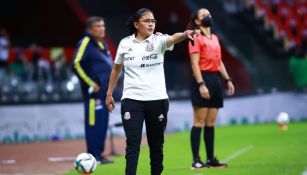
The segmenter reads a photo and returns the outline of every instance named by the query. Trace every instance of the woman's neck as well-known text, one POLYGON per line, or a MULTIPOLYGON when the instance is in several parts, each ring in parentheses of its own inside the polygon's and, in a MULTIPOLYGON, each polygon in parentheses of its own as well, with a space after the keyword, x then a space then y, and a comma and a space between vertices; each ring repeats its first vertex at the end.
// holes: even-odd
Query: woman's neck
POLYGON ((200 27, 200 29, 204 35, 211 38, 211 28, 209 27, 200 27))
POLYGON ((150 36, 144 35, 142 35, 142 34, 138 32, 134 35, 136 35, 135 38, 139 41, 143 41, 149 37, 150 36))

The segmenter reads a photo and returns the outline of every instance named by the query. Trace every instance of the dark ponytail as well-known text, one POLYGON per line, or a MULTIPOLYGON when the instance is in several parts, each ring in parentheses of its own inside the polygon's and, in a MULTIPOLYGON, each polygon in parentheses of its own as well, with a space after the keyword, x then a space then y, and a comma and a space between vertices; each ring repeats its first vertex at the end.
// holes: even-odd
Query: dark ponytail
POLYGON ((136 22, 147 12, 149 12, 153 14, 153 13, 150 9, 144 8, 142 8, 140 9, 129 18, 127 22, 127 26, 128 30, 130 36, 131 35, 137 32, 137 30, 134 25, 134 22, 136 22))
POLYGON ((192 13, 188 24, 186 28, 188 30, 200 29, 199 28, 199 27, 195 22, 196 19, 198 19, 198 15, 199 11, 203 8, 199 9, 195 11, 192 13))

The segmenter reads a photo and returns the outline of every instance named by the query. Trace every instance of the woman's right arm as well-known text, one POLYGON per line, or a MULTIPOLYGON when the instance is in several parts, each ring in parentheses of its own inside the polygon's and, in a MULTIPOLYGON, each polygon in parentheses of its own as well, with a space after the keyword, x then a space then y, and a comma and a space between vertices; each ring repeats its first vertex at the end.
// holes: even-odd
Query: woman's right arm
POLYGON ((110 75, 109 84, 106 96, 106 100, 105 102, 108 109, 111 113, 114 110, 115 106, 114 100, 113 97, 113 91, 118 80, 123 66, 123 64, 114 64, 113 68, 110 75))
POLYGON ((191 64, 194 77, 196 81, 199 86, 199 90, 202 97, 202 98, 209 99, 210 97, 209 92, 206 86, 205 85, 204 81, 202 77, 201 71, 199 66, 199 62, 200 56, 199 58, 199 53, 191 53, 190 56, 191 64))

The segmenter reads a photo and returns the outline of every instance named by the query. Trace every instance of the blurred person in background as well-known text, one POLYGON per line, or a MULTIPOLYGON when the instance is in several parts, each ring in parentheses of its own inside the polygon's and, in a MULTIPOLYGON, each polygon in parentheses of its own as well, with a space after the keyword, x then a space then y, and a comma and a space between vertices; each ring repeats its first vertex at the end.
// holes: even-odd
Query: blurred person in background
POLYGON ((32 58, 32 62, 34 66, 34 80, 36 80, 39 82, 47 83, 51 83, 52 81, 51 65, 50 64, 48 60, 42 56, 41 51, 37 50, 34 54, 32 58))
POLYGON ((38 77, 39 77, 38 79, 42 81, 50 83, 51 82, 52 82, 51 66, 48 60, 45 58, 41 56, 40 55, 38 62, 37 61, 38 71, 38 77))
MULTIPOLYGON (((8 77, 11 83, 12 87, 21 87, 17 89, 19 92, 23 92, 28 88, 25 88, 26 84, 32 82, 33 78, 34 67, 32 64, 32 62, 28 61, 27 57, 26 56, 22 51, 23 50, 19 50, 16 54, 16 58, 15 58, 13 63, 9 65, 9 75, 8 77)), ((30 93, 34 93, 29 90, 28 91, 30 93)))
POLYGON ((130 17, 127 24, 130 36, 123 38, 118 47, 114 64, 110 77, 109 87, 107 93, 106 105, 110 111, 114 110, 115 105, 113 97, 113 91, 118 80, 121 71, 124 66, 124 87, 121 105, 121 113, 127 143, 126 152, 126 164, 125 175, 136 175, 142 134, 143 124, 145 120, 147 137, 150 152, 151 175, 160 175, 163 170, 163 155, 164 133, 167 122, 167 116, 169 105, 168 97, 165 86, 164 67, 164 55, 165 51, 173 49, 174 44, 178 43, 188 38, 190 38, 199 31, 197 30, 191 31, 189 30, 183 33, 176 33, 170 36, 159 33, 154 33, 156 25, 156 20, 152 11, 145 8, 140 9, 130 17))
POLYGON ((201 8, 192 14, 190 21, 187 27, 189 29, 201 29, 201 35, 194 37, 194 43, 189 42, 189 51, 193 75, 191 87, 191 98, 194 116, 194 122, 191 131, 191 143, 193 158, 192 169, 195 169, 211 167, 227 167, 228 164, 220 163, 214 154, 214 129, 216 118, 219 108, 223 108, 223 86, 221 80, 222 77, 227 85, 227 91, 228 95, 233 95, 235 90, 232 82, 221 59, 221 47, 217 36, 211 33, 212 18, 209 11, 205 8, 201 8), (206 164, 202 162, 199 153, 200 140, 202 128, 204 128, 204 136, 207 158, 206 164))
POLYGON ((8 67, 9 53, 10 42, 8 33, 7 32, 5 29, 0 27, 0 84, 2 84, 2 80, 3 78, 6 73, 8 67))
POLYGON ((53 78, 56 82, 60 82, 66 79, 67 78, 66 69, 66 59, 64 53, 60 53, 56 58, 55 57, 52 65, 52 70, 53 78))
POLYGON ((13 63, 8 66, 8 76, 7 76, 4 78, 5 82, 6 85, 10 84, 10 89, 11 91, 15 91, 21 84, 22 78, 24 75, 24 68, 22 59, 22 55, 21 53, 17 53, 15 58, 13 62, 13 63))
POLYGON ((112 163, 113 162, 105 158, 102 154, 105 148, 105 141, 108 127, 109 113, 107 108, 104 102, 106 98, 106 94, 111 70, 113 65, 111 56, 107 44, 102 40, 105 35, 105 25, 104 20, 100 17, 89 17, 86 23, 86 30, 83 38, 78 42, 76 51, 73 60, 73 70, 80 80, 82 92, 83 94, 85 114, 85 132, 87 148, 87 152, 93 155, 100 164, 112 163))
POLYGON ((33 80, 34 70, 34 66, 32 62, 33 61, 30 61, 26 55, 22 53, 21 54, 23 64, 23 68, 24 72, 22 79, 23 80, 27 82, 32 82, 33 80))
POLYGON ((24 55, 20 52, 19 51, 16 55, 16 57, 13 62, 9 67, 10 69, 10 73, 12 76, 16 76, 20 78, 21 79, 25 78, 24 77, 24 64, 23 60, 24 55))

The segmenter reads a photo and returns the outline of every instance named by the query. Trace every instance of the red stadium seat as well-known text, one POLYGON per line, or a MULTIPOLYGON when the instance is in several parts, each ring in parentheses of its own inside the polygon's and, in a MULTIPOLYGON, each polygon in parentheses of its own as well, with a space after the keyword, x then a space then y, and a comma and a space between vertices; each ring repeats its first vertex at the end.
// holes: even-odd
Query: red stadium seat
POLYGON ((299 32, 299 37, 302 39, 307 39, 307 26, 305 25, 304 27, 300 28, 298 34, 299 32))
POLYGON ((285 2, 280 3, 277 7, 277 14, 283 23, 285 22, 286 18, 288 18, 288 17, 293 15, 293 13, 291 5, 285 2))
POLYGON ((294 8, 294 12, 300 16, 302 19, 307 13, 307 4, 306 3, 304 4, 295 4, 294 8))
POLYGON ((302 24, 298 16, 294 15, 290 16, 288 16, 285 21, 285 25, 289 30, 290 28, 291 34, 292 32, 295 36, 297 34, 298 30, 298 29, 302 27, 302 24))
POLYGON ((274 35, 275 39, 284 39, 287 35, 288 31, 287 33, 288 30, 285 25, 281 23, 277 23, 277 25, 274 29, 274 35))
POLYGON ((297 5, 298 5, 302 4, 306 6, 307 5, 307 1, 305 0, 294 0, 294 4, 297 5))
POLYGON ((268 31, 268 29, 273 29, 279 25, 280 21, 280 19, 276 16, 274 15, 270 9, 267 9, 266 14, 265 18, 264 16, 265 22, 265 27, 268 31))
POLYGON ((254 8, 256 17, 260 18, 264 18, 265 23, 264 24, 265 29, 269 30, 273 29, 274 38, 278 40, 284 40, 284 46, 286 50, 291 50, 297 47, 306 47, 307 39, 307 0, 295 0, 290 3, 289 1, 285 0, 268 0, 267 3, 262 0, 255 0, 256 4, 254 8))
POLYGON ((301 47, 302 42, 299 37, 296 36, 291 33, 288 33, 287 36, 284 41, 285 47, 286 50, 290 50, 295 48, 297 47, 301 47))
POLYGON ((269 10, 270 12, 270 6, 262 1, 263 0, 256 0, 256 4, 254 10, 255 10, 255 14, 257 18, 261 18, 265 16, 268 12, 269 10))

